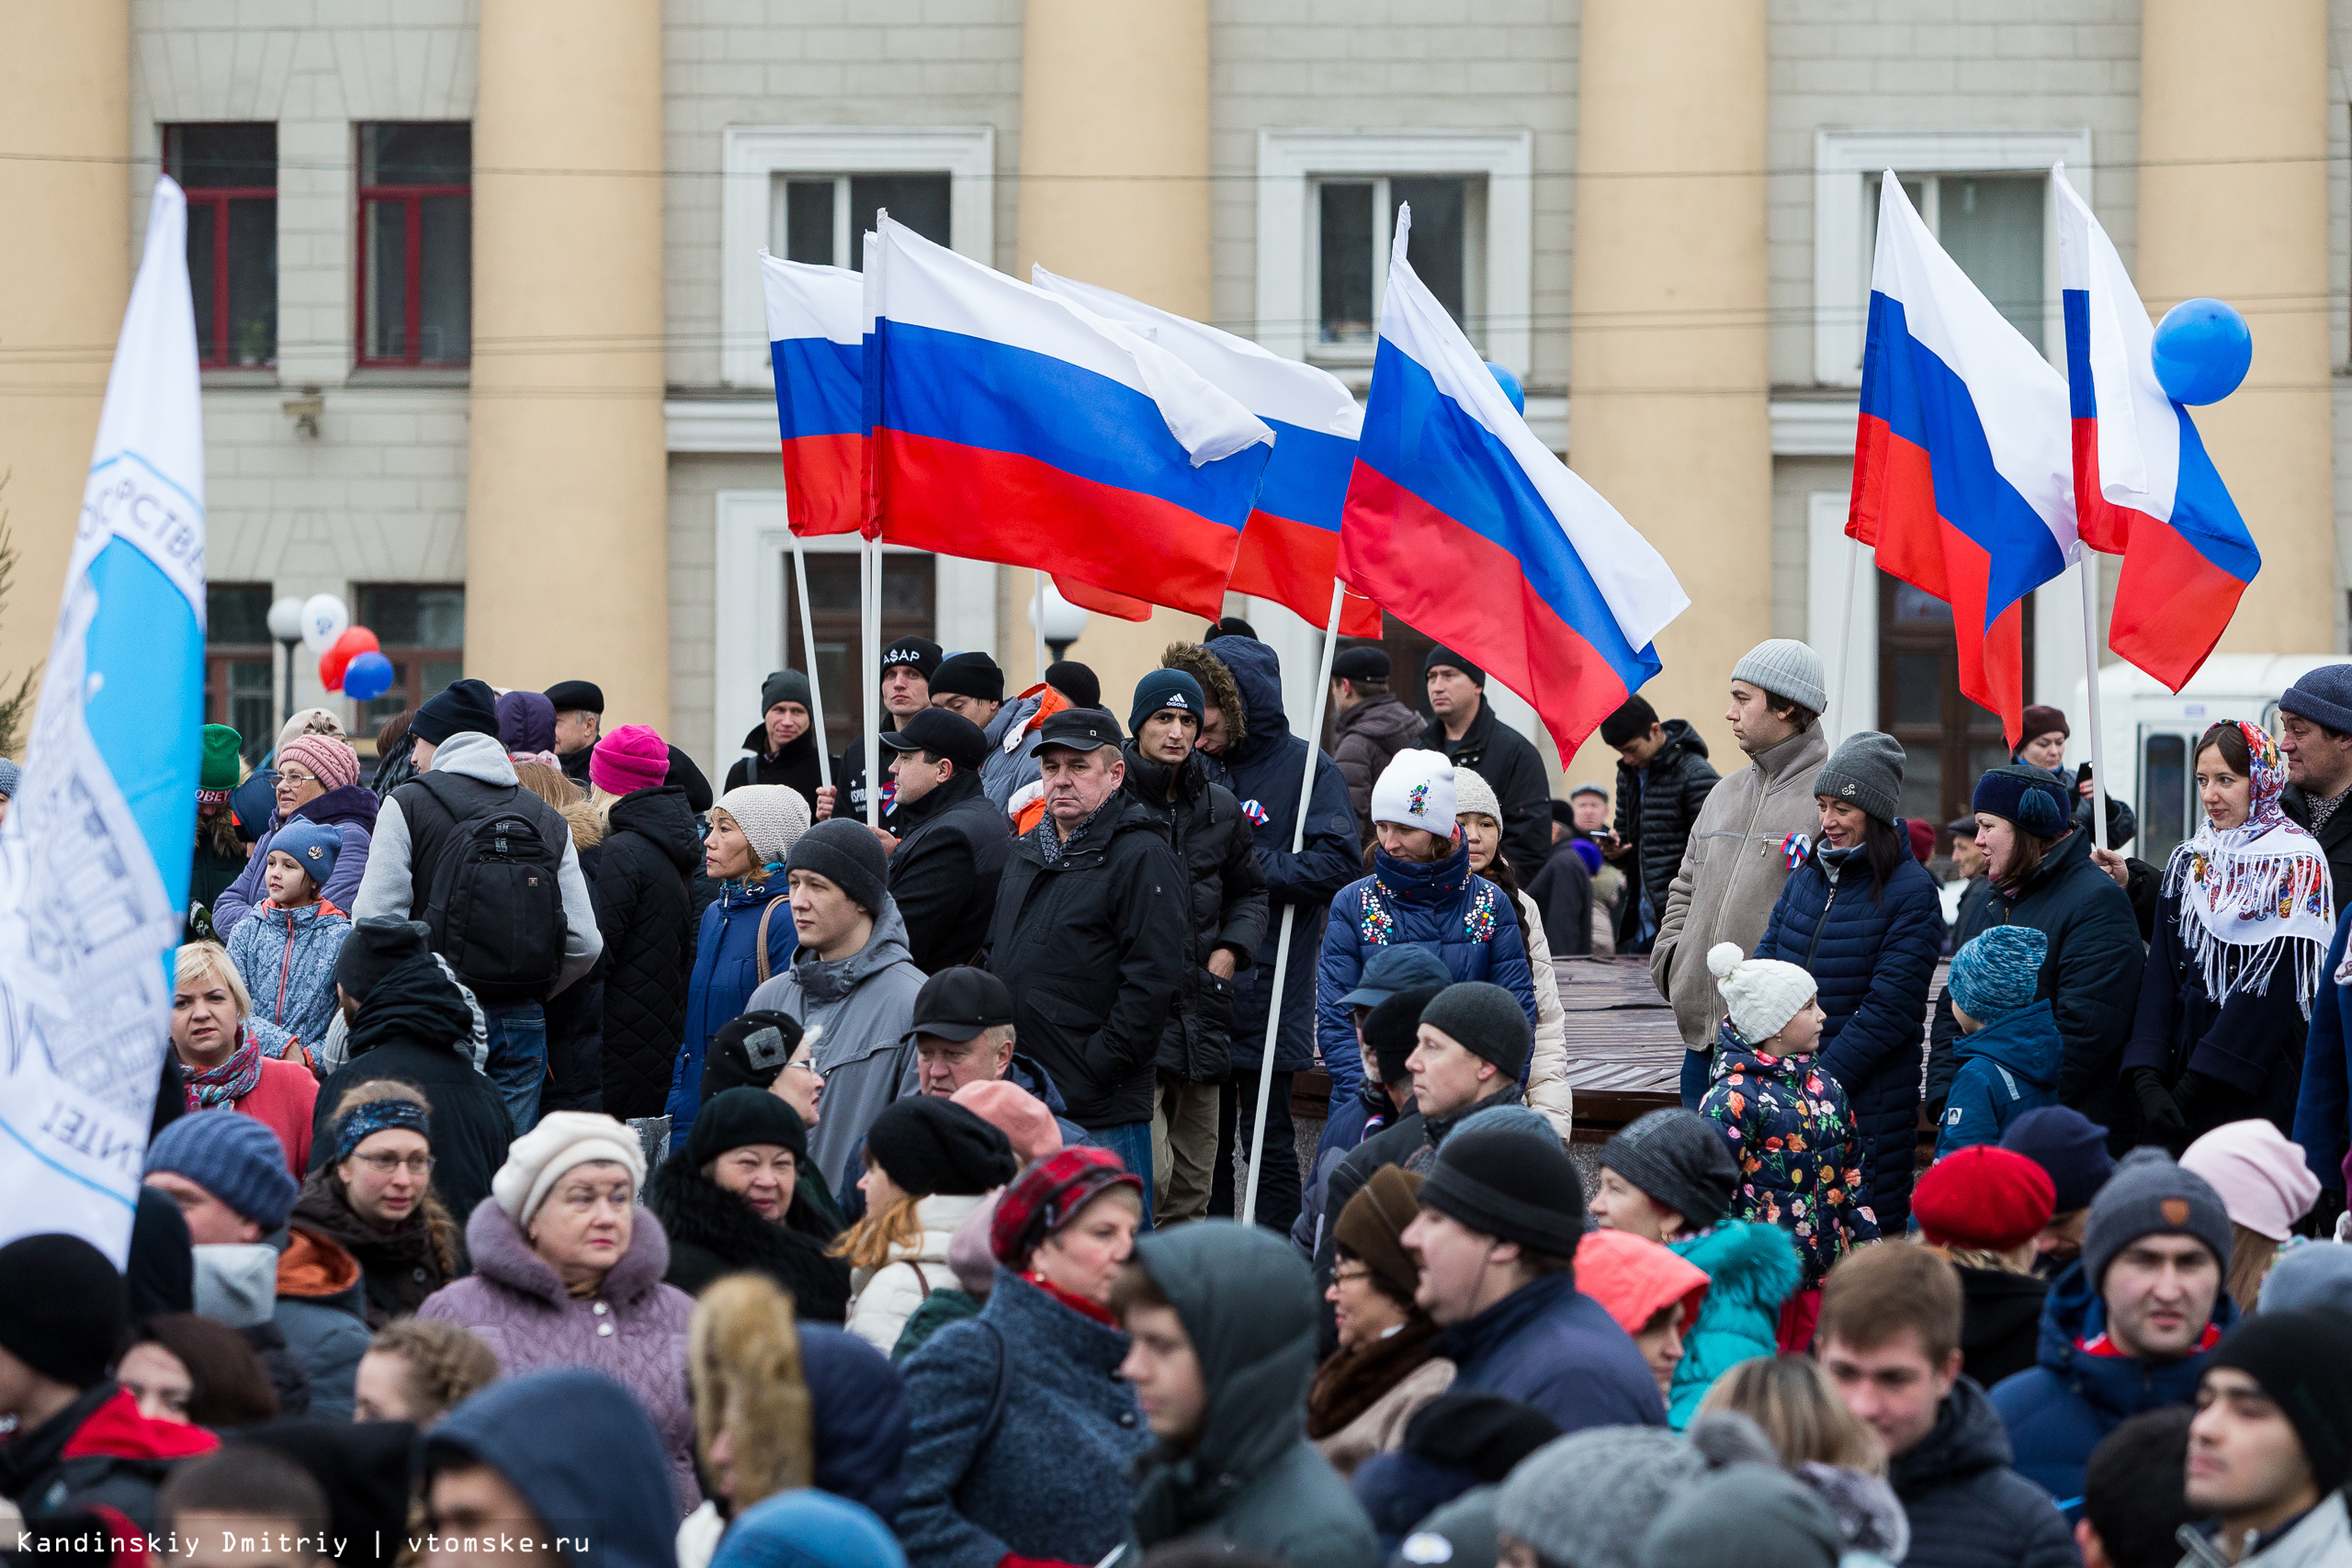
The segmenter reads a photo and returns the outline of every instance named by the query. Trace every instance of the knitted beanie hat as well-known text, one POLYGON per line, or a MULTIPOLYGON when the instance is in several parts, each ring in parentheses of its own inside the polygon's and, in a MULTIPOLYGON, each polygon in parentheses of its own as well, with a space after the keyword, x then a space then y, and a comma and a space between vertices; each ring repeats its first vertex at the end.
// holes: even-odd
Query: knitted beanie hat
POLYGON ((1558 1258, 1574 1258, 1587 1221, 1581 1181, 1556 1137, 1482 1129, 1455 1131, 1442 1145, 1419 1195, 1422 1205, 1444 1214, 1475 1232, 1558 1258))
POLYGON ((20 776, 20 766, 11 760, 0 756, 0 798, 12 797, 18 790, 20 776))
POLYGON ((1015 1159, 1022 1167, 1059 1151, 1064 1142, 1060 1127, 1049 1108, 1040 1100, 1011 1080, 980 1080, 966 1084, 950 1097, 951 1102, 968 1110, 1004 1134, 1015 1159))
POLYGON ((894 667, 904 665, 915 669, 927 682, 944 660, 944 651, 938 643, 921 637, 907 637, 896 639, 888 646, 881 656, 880 670, 885 675, 894 667))
POLYGON ((1006 1134, 967 1107, 924 1094, 899 1098, 882 1110, 868 1131, 865 1152, 903 1192, 919 1197, 933 1195, 976 1196, 1010 1182, 1019 1169, 1006 1134))
POLYGON ((588 765, 593 786, 615 796, 626 795, 638 790, 658 787, 665 783, 671 763, 668 744, 650 727, 626 724, 605 735, 593 748, 588 765))
POLYGON ((2048 935, 2038 928, 2018 924, 1995 925, 1962 945, 1953 956, 1946 987, 1956 1008, 1982 1024, 1992 1024, 2031 1004, 2036 997, 2040 972, 2048 952, 2048 935))
POLYGON ((1679 1214, 1690 1227, 1702 1230, 1718 1224, 1727 1213, 1738 1177, 1736 1164, 1717 1125, 1694 1111, 1679 1108, 1664 1108, 1645 1113, 1607 1142, 1598 1158, 1600 1167, 1612 1171, 1654 1201, 1679 1214))
POLYGON ((563 1174, 580 1164, 603 1161, 620 1163, 628 1169, 632 1196, 642 1190, 646 1172, 645 1153, 637 1133, 610 1116, 593 1112, 562 1111, 547 1113, 532 1131, 514 1140, 492 1183, 492 1196, 518 1227, 524 1227, 563 1174))
POLYGON ((785 863, 797 840, 810 829, 809 805, 798 791, 787 785, 747 785, 729 790, 718 801, 715 809, 725 812, 737 822, 752 848, 754 862, 763 866, 785 863))
POLYGON ((2030 1111, 2012 1122, 2001 1139, 2001 1146, 2026 1156, 2042 1168, 2054 1183, 2057 1213, 2065 1213, 2086 1208, 2116 1168, 2107 1146, 2108 1130, 2069 1107, 2052 1106, 2030 1111))
POLYGON ((760 1089, 738 1086, 705 1099, 694 1121, 684 1145, 690 1163, 698 1168, 734 1148, 758 1145, 776 1145, 790 1150, 798 1163, 808 1158, 808 1130, 797 1111, 781 1098, 760 1089))
POLYGON ((1498 826, 1504 821, 1499 803, 1491 785, 1473 769, 1465 767, 1455 770, 1455 816, 1482 815, 1493 819, 1498 826))
POLYGON ((1824 665, 1820 655, 1801 640, 1773 637, 1757 645, 1736 663, 1731 678, 1757 687, 1818 714, 1827 707, 1824 665))
POLYGON ((2298 1436, 2313 1479, 2324 1495, 2341 1487, 2352 1473, 2352 1314, 2326 1308, 2274 1311, 2266 1309, 2224 1337, 2209 1365, 2245 1371, 2280 1409, 2298 1436))
POLYGON ((281 771, 287 762, 300 763, 315 777, 327 791, 348 786, 358 783, 358 759, 349 744, 334 737, 306 734, 290 740, 279 749, 277 760, 281 771))
MULTIPOLYGON (((0 1347, 39 1374, 83 1391, 103 1381, 129 1326, 126 1286, 121 1276, 97 1248, 80 1236, 52 1232, 21 1237, 0 1248, 0 1276, 17 1287, 0 1292, 0 1347)), ((251 1121, 232 1111, 223 1118, 251 1121)))
POLYGON ((1656 1427, 1602 1427, 1563 1437, 1521 1461, 1503 1484, 1498 1513, 1498 1529, 1530 1546, 1546 1562, 1582 1568, 1635 1568, 1642 1538, 1655 1520, 1708 1474, 1727 1462, 1755 1461, 1777 1468, 1777 1456, 1747 1417, 1713 1412, 1693 1420, 1686 1437, 1656 1427))
POLYGON ((2328 1307, 2352 1314, 2352 1245, 2336 1242, 2316 1242, 2282 1250, 2262 1283, 2258 1305, 2265 1314, 2305 1307, 2328 1307))
POLYGON ((1724 999, 1733 1028, 1743 1043, 1755 1047, 1772 1038, 1815 997, 1818 988, 1813 976, 1802 966, 1776 960, 1747 960, 1736 943, 1723 942, 1709 950, 1708 965, 1724 999))
POLYGON ((2050 1221, 2054 1212, 2054 1187, 2046 1172, 2026 1156, 1995 1145, 1980 1145, 1962 1148, 1936 1162, 1917 1182, 1911 1207, 1928 1244, 2006 1253, 2032 1240, 2050 1221))
POLYGON ((1062 660, 1048 665, 1045 674, 1046 683, 1067 698, 1073 707, 1095 708, 1101 705, 1101 689, 1099 678, 1090 666, 1077 660, 1062 660))
POLYGON ((2199 1176, 2180 1167, 2164 1150, 2142 1146, 2127 1154, 2090 1204, 2083 1235, 2082 1266, 2094 1289, 2103 1285, 2104 1274, 2115 1257, 2134 1241, 2150 1235, 2183 1235, 2205 1244, 2220 1266, 2226 1268, 2234 1248, 2230 1219, 2219 1194, 2199 1176))
POLYGON ((2059 778, 2047 771, 2022 764, 2010 764, 1987 771, 1980 779, 1973 794, 1972 810, 2005 818, 2033 837, 2050 839, 2066 832, 2072 808, 2059 778))
POLYGON ((1196 727, 1205 710, 1206 700, 1199 682, 1184 670, 1162 666, 1148 672, 1137 682, 1133 694, 1128 722, 1130 731, 1139 729, 1144 722, 1158 713, 1167 709, 1193 716, 1196 727))
POLYGON ((1336 1242, 1363 1262, 1395 1293, 1409 1301, 1418 1287, 1419 1268, 1414 1257, 1401 1243, 1401 1233, 1417 1215, 1423 1177, 1395 1166, 1382 1166, 1345 1204, 1332 1230, 1336 1242))
POLYGON ((1729 1468, 1672 1501, 1642 1537, 1636 1560, 1640 1568, 1836 1568, 1848 1548, 1838 1518, 1813 1487, 1777 1468, 1742 1463, 1729 1468))
POLYGON ((1532 1032, 1519 1000, 1503 987, 1485 981, 1463 981, 1445 987, 1423 1007, 1418 1021, 1443 1032, 1474 1055, 1491 1062, 1515 1080, 1527 1067, 1532 1043, 1532 1032))
POLYGON ((831 818, 809 828, 792 844, 786 868, 824 876, 876 919, 881 915, 887 896, 888 871, 887 857, 877 840, 864 822, 850 818, 831 818))
POLYGON ((210 804, 224 801, 239 782, 241 737, 236 730, 227 725, 204 725, 198 786, 199 799, 210 804))
POLYGON ((998 1262, 1010 1269, 1024 1269, 1035 1248, 1110 1188, 1125 1185, 1141 1198, 1143 1182, 1111 1150, 1094 1145, 1070 1145, 1028 1167, 1008 1185, 997 1202, 990 1231, 990 1247, 998 1262))
POLYGON ((2191 1143, 2179 1158, 2181 1168, 2204 1179, 2219 1194, 2231 1221, 2274 1241, 2285 1241, 2294 1224, 2312 1210, 2322 1190, 2318 1179, 2310 1169, 2301 1148, 2285 1136, 2266 1118, 2235 1122, 2212 1129, 2191 1143))
POLYGON ((2352 731, 2352 663, 2334 663, 2316 668, 2299 677, 2278 700, 2280 711, 2342 731, 2352 731))
POLYGON ((1375 782, 1371 795, 1371 814, 1374 823, 1385 822, 1421 829, 1449 840, 1458 831, 1455 769, 1442 752, 1408 748, 1396 752, 1375 782))
POLYGON ((2063 738, 2071 737, 2070 728, 2064 713, 2056 707, 2043 705, 2028 705, 2023 711, 2022 742, 2030 742, 2044 735, 2054 733, 2063 738))
POLYGON ((933 698, 946 694, 960 694, 989 702, 1003 701, 1004 673, 987 652, 968 651, 956 654, 944 659, 931 677, 930 689, 933 698))
POLYGON ((471 732, 495 737, 501 733, 495 698, 489 685, 477 678, 462 678, 422 704, 410 725, 410 736, 437 747, 455 734, 471 732))
POLYGON ((167 1126, 148 1146, 141 1176, 169 1172, 191 1181, 268 1234, 286 1224, 300 1190, 289 1172, 288 1153, 276 1133, 256 1118, 221 1107, 183 1115, 167 1126))
POLYGON ((1844 739, 1816 775, 1813 793, 1857 806, 1871 817, 1892 825, 1899 814, 1905 755, 1902 743, 1881 732, 1861 731, 1844 739))
POLYGON ((333 876, 344 843, 341 827, 297 819, 279 829, 270 839, 268 849, 271 854, 283 853, 290 857, 311 882, 315 890, 320 888, 333 876))
POLYGON ((1487 679, 1485 671, 1459 653, 1441 646, 1433 646, 1424 653, 1421 664, 1421 675, 1425 681, 1431 669, 1444 665, 1458 670, 1470 678, 1476 686, 1483 690, 1487 679))
POLYGON ((763 716, 779 703, 796 704, 806 709, 811 706, 810 682, 803 672, 789 668, 771 672, 763 682, 761 697, 763 716))

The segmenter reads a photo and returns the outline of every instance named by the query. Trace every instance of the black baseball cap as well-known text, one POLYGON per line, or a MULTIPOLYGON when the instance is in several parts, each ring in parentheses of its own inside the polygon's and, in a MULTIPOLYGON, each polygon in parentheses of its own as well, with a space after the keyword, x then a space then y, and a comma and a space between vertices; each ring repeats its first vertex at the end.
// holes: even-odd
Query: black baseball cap
POLYGON ((1089 707, 1075 707, 1062 710, 1046 719, 1040 729, 1036 748, 1039 751, 1050 745, 1080 750, 1089 750, 1117 746, 1125 739, 1118 722, 1107 710, 1089 707))
POLYGON ((1380 645, 1366 643, 1343 649, 1334 658, 1331 669, 1334 676, 1353 681, 1387 681, 1391 672, 1391 660, 1380 645))
POLYGON ((952 966, 930 977, 920 989, 912 1008, 910 1032, 958 1042, 970 1040, 990 1027, 1010 1026, 1013 1021, 1013 1001, 1003 981, 988 971, 969 966, 952 966))
POLYGON ((989 748, 982 729, 959 715, 944 708, 930 707, 910 716, 898 730, 883 732, 878 738, 883 746, 900 752, 926 750, 945 758, 963 773, 978 772, 985 762, 989 748))

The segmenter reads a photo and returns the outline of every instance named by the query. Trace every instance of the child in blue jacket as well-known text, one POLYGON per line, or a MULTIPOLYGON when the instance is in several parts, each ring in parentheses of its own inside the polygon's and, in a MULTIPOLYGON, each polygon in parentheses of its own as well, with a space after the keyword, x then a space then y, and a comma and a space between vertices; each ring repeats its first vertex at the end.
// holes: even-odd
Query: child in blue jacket
POLYGON ((1939 1128, 1937 1158, 1971 1145, 1998 1143, 2012 1122, 2030 1110, 2058 1104, 2057 1086, 2064 1048, 2050 999, 2035 1000, 2039 975, 2048 950, 2047 933, 2028 925, 1996 925, 1962 946, 1952 960, 1947 987, 1961 1036, 1955 1047, 1957 1067, 1939 1128))

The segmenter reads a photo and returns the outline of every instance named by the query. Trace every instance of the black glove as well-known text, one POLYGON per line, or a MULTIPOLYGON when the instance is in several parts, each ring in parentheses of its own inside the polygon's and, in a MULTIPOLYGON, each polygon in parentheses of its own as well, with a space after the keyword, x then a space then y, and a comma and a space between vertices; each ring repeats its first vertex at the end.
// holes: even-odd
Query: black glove
POLYGON ((2156 1069, 2143 1066, 2132 1068, 2130 1075, 2149 1133, 2158 1139, 2168 1139, 2186 1132, 2187 1122, 2179 1105, 2165 1086, 2156 1069))
POLYGON ((2211 1097, 2223 1087, 2220 1081, 2195 1070, 2185 1070, 2172 1090, 2172 1099, 2185 1119, 2194 1117, 2211 1097))

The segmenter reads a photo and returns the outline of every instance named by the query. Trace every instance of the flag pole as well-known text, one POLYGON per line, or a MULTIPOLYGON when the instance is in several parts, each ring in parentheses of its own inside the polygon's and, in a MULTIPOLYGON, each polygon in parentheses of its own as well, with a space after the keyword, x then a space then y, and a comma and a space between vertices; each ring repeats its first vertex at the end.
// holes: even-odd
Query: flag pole
POLYGON ((1032 622, 1035 682, 1044 682, 1046 667, 1046 644, 1043 627, 1046 573, 1040 568, 1034 570, 1035 582, 1033 592, 1032 622))
POLYGON ((1832 705, 1832 720, 1839 728, 1838 740, 1852 731, 1847 726, 1848 714, 1843 705, 1849 694, 1851 635, 1853 624, 1853 603, 1859 557, 1862 546, 1849 536, 1844 592, 1840 606, 1841 632, 1835 700, 1832 705))
POLYGON ((867 629, 865 666, 869 672, 865 679, 867 733, 861 750, 866 776, 866 820, 869 827, 878 829, 881 775, 878 736, 881 732, 880 655, 881 626, 881 580, 883 566, 880 540, 869 540, 865 552, 870 568, 865 575, 867 629))
MULTIPOLYGON (((1244 1225, 1254 1223, 1255 1203, 1265 1155, 1264 1145, 1271 1087, 1283 1009, 1283 991, 1296 909, 1295 904, 1284 902, 1268 997, 1267 1029, 1257 1084, 1253 1137, 1250 1145, 1249 1170, 1239 1220, 1244 1225)), ((1302 853, 1321 733, 1343 604, 1344 584, 1335 577, 1321 654, 1318 678, 1311 702, 1311 723, 1300 735, 1305 741, 1305 763, 1290 851, 1293 857, 1302 853)))
POLYGON ((831 787, 831 762, 828 750, 818 663, 818 653, 811 613, 804 547, 798 536, 793 536, 792 552, 800 622, 803 631, 803 653, 810 692, 811 724, 817 747, 821 785, 831 787))
POLYGON ((2105 796, 2109 779, 2100 715, 2098 592, 2094 583, 2095 555, 2086 545, 2079 549, 2077 573, 2084 610, 2084 637, 2092 773, 2090 799, 2094 842, 2101 852, 2109 849, 2105 796))

